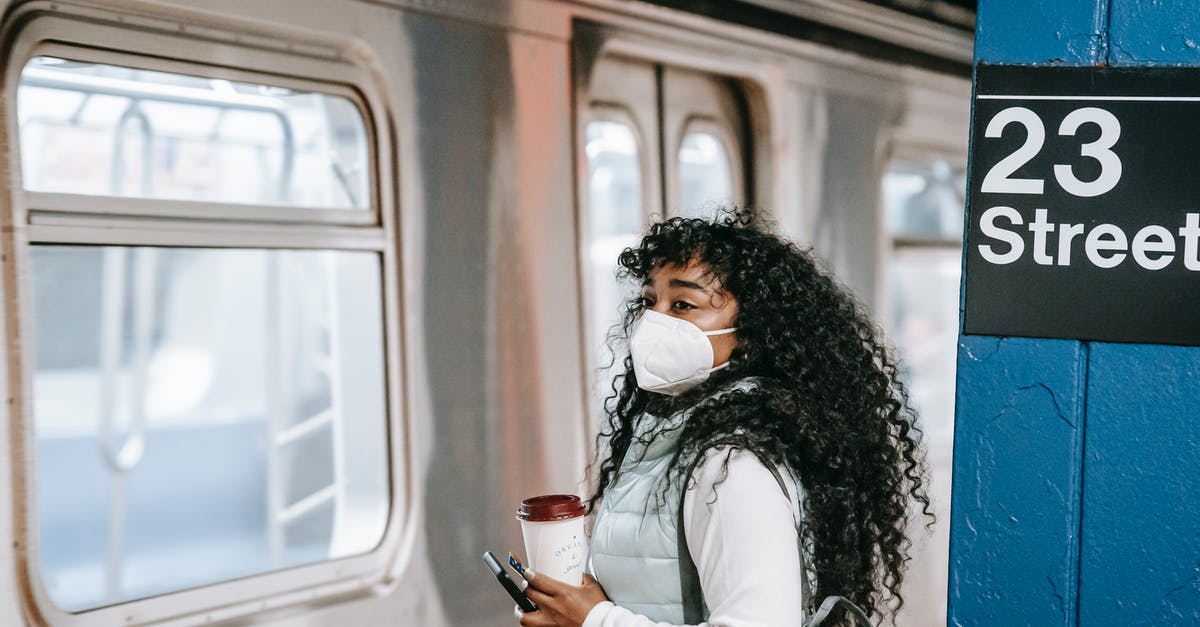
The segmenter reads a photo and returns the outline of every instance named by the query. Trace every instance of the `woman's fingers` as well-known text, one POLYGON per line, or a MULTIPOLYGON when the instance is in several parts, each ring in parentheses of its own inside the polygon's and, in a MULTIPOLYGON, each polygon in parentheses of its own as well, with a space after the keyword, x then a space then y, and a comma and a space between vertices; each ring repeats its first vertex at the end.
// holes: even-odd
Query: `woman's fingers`
POLYGON ((563 624, 561 615, 547 607, 539 607, 538 611, 523 613, 519 613, 519 624, 523 627, 559 627, 563 624))
POLYGON ((544 612, 539 611, 522 614, 519 623, 523 627, 558 627, 557 622, 544 612))
POLYGON ((554 602, 554 597, 542 591, 531 585, 525 589, 526 595, 540 608, 546 606, 553 606, 554 602))
POLYGON ((540 575, 531 570, 527 570, 529 586, 551 596, 554 596, 564 591, 567 585, 551 577, 540 575))
POLYGON ((587 616, 596 605, 608 600, 601 586, 589 575, 585 575, 581 586, 573 586, 545 576, 532 576, 525 591, 528 597, 540 607, 539 613, 547 614, 553 620, 549 624, 565 627, 578 627, 585 621, 587 616))

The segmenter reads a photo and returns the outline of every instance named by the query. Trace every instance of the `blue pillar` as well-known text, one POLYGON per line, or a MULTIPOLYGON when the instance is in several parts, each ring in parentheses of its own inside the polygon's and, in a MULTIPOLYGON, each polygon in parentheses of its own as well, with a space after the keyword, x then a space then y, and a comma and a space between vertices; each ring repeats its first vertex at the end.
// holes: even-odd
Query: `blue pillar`
MULTIPOLYGON (((1079 600, 1079 625, 1200 625, 1200 348, 1094 343, 1091 348, 1088 367, 1087 404, 1079 600)), ((1200 65, 1200 5, 1194 0, 1110 0, 1107 63, 1114 66, 1200 65)))
MULTIPOLYGON (((948 624, 957 626, 1200 625, 1200 403, 1200 348, 1126 345, 1055 340, 961 336, 959 353, 948 624)), ((1053 65, 1200 65, 1200 5, 1193 0, 1042 0, 980 0, 975 61, 996 64, 1053 65)))

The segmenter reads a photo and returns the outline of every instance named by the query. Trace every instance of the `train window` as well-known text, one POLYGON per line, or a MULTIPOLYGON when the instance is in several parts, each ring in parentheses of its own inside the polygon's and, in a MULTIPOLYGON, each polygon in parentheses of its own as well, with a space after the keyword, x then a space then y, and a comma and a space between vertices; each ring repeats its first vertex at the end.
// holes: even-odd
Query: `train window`
MULTIPOLYGON (((624 122, 600 119, 589 122, 586 128, 586 153, 589 165, 588 192, 588 253, 591 294, 588 321, 590 341, 597 355, 608 355, 605 343, 607 333, 620 319, 621 305, 625 298, 616 276, 616 260, 622 249, 637 244, 644 222, 642 171, 637 138, 631 125, 624 122)), ((598 382, 598 394, 602 398, 607 395, 611 378, 606 363, 602 363, 602 372, 598 382)))
POLYGON ((7 354, 22 376, 21 428, 34 448, 22 476, 33 501, 24 520, 31 558, 28 572, 38 609, 57 625, 142 624, 188 615, 197 622, 212 620, 215 607, 231 617, 300 599, 367 589, 385 577, 395 544, 399 487, 390 421, 398 405, 387 385, 398 362, 388 313, 397 307, 392 199, 374 174, 391 147, 367 103, 378 99, 361 68, 343 59, 299 57, 180 37, 213 58, 243 59, 249 68, 211 67, 171 57, 170 46, 111 27, 48 17, 10 63, 21 75, 7 95, 17 105, 14 163, 21 165, 13 202, 17 308, 22 341, 7 354), (145 46, 118 53, 91 38, 145 46), (46 34, 73 33, 85 41, 69 46, 46 34))
POLYGON ((733 185, 731 163, 724 143, 713 133, 692 131, 685 136, 678 152, 681 206, 686 216, 711 217, 716 209, 733 200, 733 185))
POLYGON ((886 225, 892 245, 887 265, 891 307, 890 326, 891 336, 901 357, 911 399, 919 412, 934 472, 949 468, 953 433, 954 391, 957 345, 963 214, 965 201, 965 168, 939 158, 914 158, 892 161, 885 172, 882 189, 886 225))
POLYGON ((964 214, 965 172, 960 169, 956 171, 945 161, 936 160, 928 163, 894 162, 884 176, 883 189, 887 226, 892 236, 904 240, 922 240, 932 243, 942 242, 949 244, 961 241, 964 214))
POLYGON ((49 596, 64 610, 81 610, 299 564, 370 551, 381 538, 388 512, 380 259, 372 252, 39 245, 32 247, 32 282, 37 326, 33 400, 37 445, 37 492, 42 574, 49 596))
POLYGON ((664 66, 661 73, 662 125, 662 140, 666 157, 664 170, 668 211, 690 217, 714 217, 721 207, 753 201, 748 192, 743 155, 749 154, 751 141, 744 131, 749 127, 749 115, 745 106, 745 95, 742 85, 733 79, 683 68, 664 66))
POLYGON ((31 191, 350 210, 369 208, 368 152, 365 126, 357 108, 348 98, 248 83, 40 56, 29 60, 21 74, 17 105, 21 135, 21 168, 24 188, 31 191))

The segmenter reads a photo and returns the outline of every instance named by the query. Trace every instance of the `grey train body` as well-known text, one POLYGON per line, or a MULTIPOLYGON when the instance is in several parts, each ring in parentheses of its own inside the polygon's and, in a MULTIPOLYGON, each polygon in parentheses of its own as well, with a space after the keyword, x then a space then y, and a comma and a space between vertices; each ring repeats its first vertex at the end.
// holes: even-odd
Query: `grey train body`
MULTIPOLYGON (((558 492, 586 494, 601 421, 596 392, 603 355, 594 335, 588 184, 587 127, 595 120, 620 121, 638 130, 641 221, 681 212, 680 167, 672 159, 693 121, 731 147, 731 199, 769 209, 784 234, 811 245, 879 317, 892 302, 884 272, 890 250, 878 183, 889 160, 933 157, 965 165, 969 79, 644 3, 613 0, 256 1, 75 0, 68 2, 4 2, 6 161, 2 276, 7 357, 1 365, 6 396, 0 483, 10 488, 0 505, 0 625, 190 625, 194 624, 491 626, 515 624, 508 600, 479 562, 483 550, 521 552, 522 540, 514 509, 524 496, 558 492), (36 324, 31 247, 55 242, 71 245, 150 245, 214 250, 238 246, 376 251, 379 260, 386 414, 380 463, 388 504, 378 541, 347 557, 70 611, 57 607, 42 578, 43 543, 57 540, 39 527, 39 452, 31 350, 36 324), (361 106, 371 154, 370 221, 344 224, 324 213, 297 227, 293 218, 195 214, 187 217, 142 215, 115 201, 81 212, 59 195, 30 196, 20 190, 17 113, 10 100, 24 64, 48 42, 96 51, 98 63, 137 65, 144 57, 177 72, 253 83, 281 75, 289 86, 342 93, 361 106)), ((857 12, 833 8, 815 18, 964 66, 971 61, 971 33, 889 10, 857 12)), ((906 625, 929 625, 945 619, 945 545, 937 532, 914 565, 906 625)), ((934 476, 949 476, 949 426, 928 428, 934 476)), ((214 439, 208 464, 233 464, 242 433, 214 439)), ((158 476, 164 508, 186 507, 189 496, 172 492, 172 477, 158 476)), ((797 15, 832 3, 795 0, 797 15)))

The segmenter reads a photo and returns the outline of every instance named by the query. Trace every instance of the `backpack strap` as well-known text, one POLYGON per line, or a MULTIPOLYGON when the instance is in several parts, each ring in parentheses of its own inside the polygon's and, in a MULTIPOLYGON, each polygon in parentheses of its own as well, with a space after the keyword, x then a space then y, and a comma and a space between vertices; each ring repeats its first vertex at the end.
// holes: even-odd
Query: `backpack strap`
POLYGON ((687 545, 684 520, 684 506, 688 483, 693 472, 703 457, 701 454, 690 466, 684 476, 683 488, 677 512, 677 545, 682 604, 685 624, 694 625, 704 622, 708 615, 708 609, 704 600, 698 571, 687 545))
POLYGON ((844 597, 838 596, 827 596, 824 600, 811 620, 806 627, 819 627, 829 616, 835 607, 842 605, 854 620, 855 624, 861 627, 873 627, 864 611, 855 604, 844 597))
MULTIPOLYGON (((690 466, 684 476, 684 482, 676 519, 678 562, 682 601, 685 624, 694 625, 704 622, 710 614, 704 599, 698 571, 687 545, 684 518, 684 506, 688 483, 692 474, 704 456, 700 455, 690 466)), ((772 474, 790 503, 792 499, 783 477, 776 466, 763 462, 772 474)), ((806 577, 802 577, 802 593, 808 598, 808 583, 806 577)), ((802 545, 800 551, 801 564, 804 565, 802 545)))
MULTIPOLYGON (((698 571, 687 545, 684 518, 684 503, 686 496, 687 483, 703 456, 692 463, 684 477, 684 488, 677 511, 677 544, 679 572, 684 619, 686 625, 696 625, 704 622, 709 617, 709 610, 704 600, 698 571)), ((851 601, 842 596, 827 596, 809 621, 805 622, 805 627, 820 627, 839 604, 851 616, 858 627, 872 627, 870 620, 864 611, 851 601)), ((763 463, 770 470, 784 494, 791 501, 791 495, 781 474, 775 465, 763 463)), ((805 600, 812 597, 807 576, 802 576, 802 593, 805 600)), ((808 565, 801 542, 799 549, 802 568, 807 569, 808 565)))

